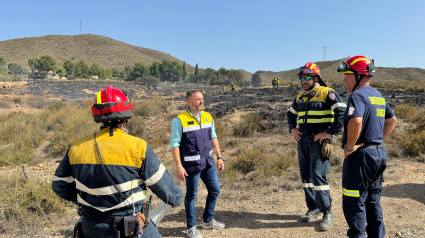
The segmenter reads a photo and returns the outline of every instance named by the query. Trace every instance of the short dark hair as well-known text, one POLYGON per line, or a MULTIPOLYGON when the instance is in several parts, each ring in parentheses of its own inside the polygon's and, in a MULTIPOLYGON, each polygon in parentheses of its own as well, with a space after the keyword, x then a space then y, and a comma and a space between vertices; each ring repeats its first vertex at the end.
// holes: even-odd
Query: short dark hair
POLYGON ((196 93, 202 93, 198 90, 191 90, 187 92, 186 95, 186 99, 189 99, 191 96, 192 95, 196 93))

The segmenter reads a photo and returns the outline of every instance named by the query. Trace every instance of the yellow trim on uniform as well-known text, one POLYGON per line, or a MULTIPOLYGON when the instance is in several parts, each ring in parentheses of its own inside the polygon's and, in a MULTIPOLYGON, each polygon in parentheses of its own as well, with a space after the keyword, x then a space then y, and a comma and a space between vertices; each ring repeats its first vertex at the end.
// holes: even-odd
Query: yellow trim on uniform
POLYGON ((348 190, 344 188, 343 189, 343 193, 345 196, 354 197, 360 197, 360 193, 359 190, 348 190))
POLYGON ((334 122, 334 118, 328 118, 314 119, 308 118, 306 122, 305 123, 304 119, 300 119, 296 122, 298 122, 298 124, 311 123, 327 123, 331 122, 330 123, 334 122))
MULTIPOLYGON (((332 115, 335 113, 331 110, 325 110, 323 111, 308 111, 308 114, 306 115, 332 115)), ((300 115, 300 117, 305 115, 305 111, 301 111, 303 112, 299 112, 298 115, 299 117, 300 115)))
POLYGON ((366 58, 359 58, 350 63, 350 65, 353 65, 359 61, 364 60, 368 62, 372 62, 366 58))
POLYGON ((355 73, 351 71, 343 71, 339 73, 347 74, 350 73, 355 73))
MULTIPOLYGON (((139 138, 128 135, 120 129, 114 128, 114 132, 112 137, 109 136, 109 127, 103 129, 96 134, 96 138, 104 165, 119 165, 140 168, 144 160, 147 147, 147 142, 139 138)), ((100 164, 94 144, 94 135, 89 135, 79 140, 72 145, 68 153, 69 159, 71 165, 78 164, 100 164)))
POLYGON ((102 104, 101 97, 101 92, 100 90, 97 94, 97 104, 102 104))
POLYGON ((386 105, 386 102, 384 98, 380 97, 368 97, 371 103, 371 104, 378 105, 386 105))
MULTIPOLYGON (((185 111, 178 116, 177 116, 180 120, 184 131, 184 128, 195 126, 199 126, 199 124, 196 118, 190 114, 186 109, 185 111)), ((201 124, 201 125, 206 124, 210 124, 213 122, 213 118, 212 117, 208 112, 202 111, 201 124)))

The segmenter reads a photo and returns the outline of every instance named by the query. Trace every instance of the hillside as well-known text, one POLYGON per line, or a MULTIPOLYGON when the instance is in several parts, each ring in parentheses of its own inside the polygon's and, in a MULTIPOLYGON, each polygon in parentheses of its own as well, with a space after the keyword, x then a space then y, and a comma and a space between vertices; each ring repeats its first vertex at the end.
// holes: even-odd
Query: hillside
MULTIPOLYGON (((83 60, 90 65, 95 62, 105 69, 112 68, 124 69, 125 66, 133 66, 135 62, 141 62, 144 64, 149 65, 156 61, 160 62, 164 60, 176 61, 183 63, 182 61, 166 53, 146 48, 139 47, 127 44, 104 36, 89 34, 83 34, 81 35, 73 35, 69 36, 61 35, 50 35, 38 37, 32 37, 15 39, 4 41, 0 41, 0 56, 4 57, 7 63, 13 62, 23 65, 27 65, 28 59, 35 57, 39 58, 44 55, 48 55, 54 58, 58 65, 62 65, 66 60, 70 60, 76 62, 83 60)), ((190 72, 194 71, 194 67, 186 64, 186 69, 190 72)))
MULTIPOLYGON (((425 69, 419 68, 401 68, 381 67, 377 67, 377 75, 372 80, 388 80, 392 81, 403 80, 421 80, 425 79, 425 69)), ((347 58, 337 60, 329 61, 323 61, 315 62, 321 70, 321 75, 325 82, 328 80, 330 81, 339 80, 343 80, 343 76, 336 71, 340 63, 349 59, 347 58)), ((266 84, 272 80, 273 76, 277 76, 281 79, 297 80, 297 68, 292 70, 275 72, 271 71, 266 71, 260 75, 263 80, 263 84, 266 84)))

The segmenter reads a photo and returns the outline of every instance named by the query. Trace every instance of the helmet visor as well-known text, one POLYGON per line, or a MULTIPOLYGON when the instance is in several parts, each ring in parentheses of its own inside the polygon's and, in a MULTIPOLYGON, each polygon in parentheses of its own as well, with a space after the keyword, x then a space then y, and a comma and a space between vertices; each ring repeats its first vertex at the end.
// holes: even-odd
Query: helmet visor
POLYGON ((317 74, 311 69, 306 67, 302 67, 298 69, 297 75, 299 76, 301 74, 307 74, 305 75, 312 74, 317 74))
POLYGON ((339 66, 337 70, 337 72, 344 73, 357 73, 357 71, 353 70, 346 62, 342 62, 339 66))

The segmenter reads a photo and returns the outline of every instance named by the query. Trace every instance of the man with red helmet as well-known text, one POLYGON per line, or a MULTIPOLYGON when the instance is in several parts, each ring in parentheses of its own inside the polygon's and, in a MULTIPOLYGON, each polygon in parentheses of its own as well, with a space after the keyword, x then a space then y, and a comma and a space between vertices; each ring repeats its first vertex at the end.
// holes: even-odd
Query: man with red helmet
POLYGON ((384 147, 382 147, 383 140, 389 135, 396 125, 397 120, 393 112, 388 104, 379 91, 371 87, 369 83, 371 78, 375 75, 374 61, 364 56, 356 56, 351 58, 346 62, 342 62, 338 68, 337 71, 345 75, 344 79, 347 89, 351 93, 348 99, 347 108, 344 117, 344 131, 342 141, 342 145, 345 151, 345 159, 343 165, 343 175, 342 179, 343 193, 343 210, 349 229, 347 233, 348 237, 364 238, 368 237, 373 238, 380 238, 385 236, 385 229, 382 210, 380 203, 382 189, 383 173, 386 167, 386 152, 384 147))
POLYGON ((336 92, 325 84, 321 78, 320 69, 316 64, 310 62, 298 69, 298 73, 303 91, 296 97, 287 113, 287 118, 290 132, 298 143, 298 156, 300 167, 300 172, 305 194, 305 198, 308 209, 307 213, 300 218, 301 222, 306 223, 312 221, 322 213, 324 214, 318 226, 318 230, 323 231, 329 230, 332 226, 334 217, 331 208, 331 200, 328 180, 326 177, 329 171, 329 160, 330 154, 322 153, 322 147, 325 148, 332 139, 332 136, 341 132, 343 124, 343 116, 346 106, 336 92))
POLYGON ((161 237, 155 225, 151 222, 143 222, 147 220, 140 212, 146 199, 147 187, 162 200, 174 207, 181 203, 182 193, 175 183, 172 177, 150 147, 144 140, 126 134, 125 125, 132 116, 132 104, 126 94, 121 90, 108 86, 97 93, 92 108, 94 120, 102 123, 101 131, 78 140, 71 145, 57 169, 52 180, 52 189, 59 196, 67 200, 78 203, 80 218, 77 226, 84 235, 80 237, 122 237, 126 234, 132 233, 133 237, 143 233, 142 237, 161 237))

